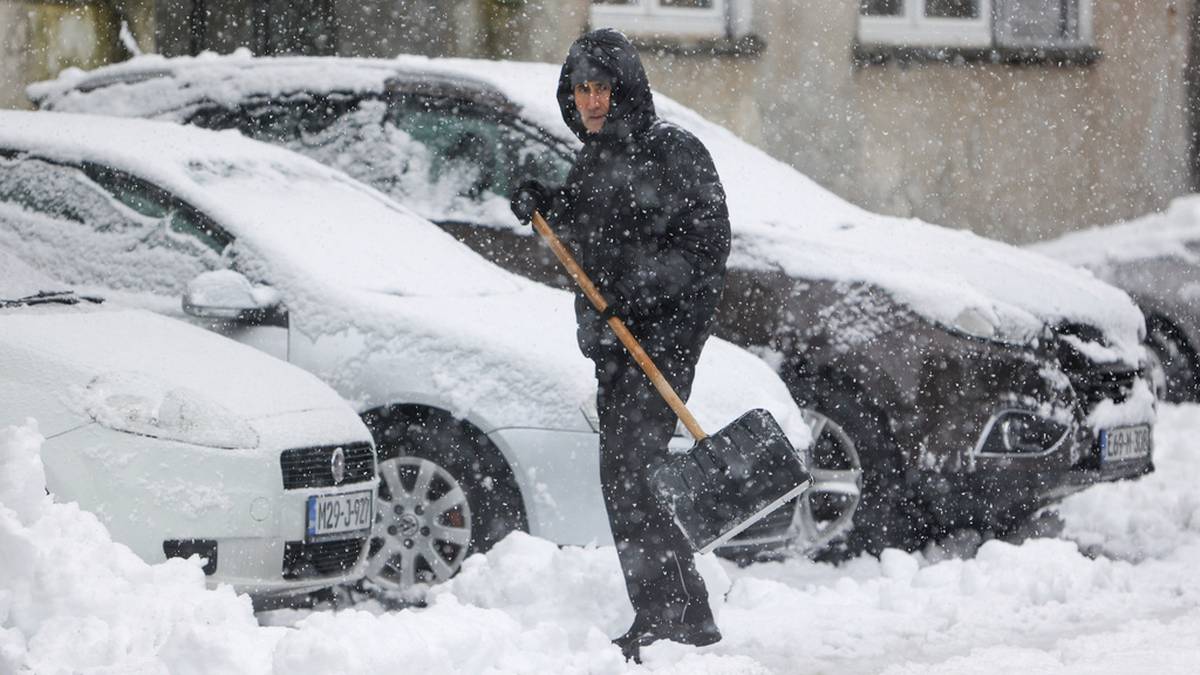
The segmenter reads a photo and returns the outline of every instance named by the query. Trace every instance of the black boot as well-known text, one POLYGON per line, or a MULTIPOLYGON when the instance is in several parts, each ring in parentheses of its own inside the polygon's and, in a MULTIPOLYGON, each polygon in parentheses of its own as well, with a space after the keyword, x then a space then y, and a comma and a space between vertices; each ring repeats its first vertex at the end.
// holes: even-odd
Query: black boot
POLYGON ((626 661, 631 661, 641 664, 640 653, 641 638, 651 629, 651 621, 644 615, 638 613, 629 629, 622 635, 612 641, 621 651, 626 661))
POLYGON ((613 640, 613 644, 620 648, 625 659, 640 664, 640 648, 650 645, 659 640, 665 640, 698 647, 713 644, 721 640, 722 636, 706 606, 695 620, 682 623, 651 623, 639 615, 626 633, 613 640))

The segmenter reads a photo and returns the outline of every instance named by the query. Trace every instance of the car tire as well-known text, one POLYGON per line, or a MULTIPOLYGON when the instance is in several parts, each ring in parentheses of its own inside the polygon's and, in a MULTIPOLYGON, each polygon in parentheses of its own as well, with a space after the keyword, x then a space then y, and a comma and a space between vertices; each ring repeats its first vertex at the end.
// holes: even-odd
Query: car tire
POLYGON ((1147 316, 1147 342, 1157 366, 1161 370, 1163 391, 1159 393, 1162 400, 1172 403, 1190 402, 1200 400, 1200 361, 1179 330, 1168 320, 1160 316, 1147 316))
POLYGON ((394 411, 363 416, 376 438, 380 484, 376 501, 376 517, 368 551, 367 584, 381 591, 403 595, 447 580, 458 572, 465 558, 474 553, 485 552, 513 530, 528 529, 521 496, 508 466, 486 439, 463 423, 437 411, 416 410, 394 411))
POLYGON ((841 543, 828 549, 818 557, 824 559, 839 559, 864 553, 878 555, 886 548, 899 548, 910 551, 918 549, 935 534, 932 521, 914 486, 909 484, 902 453, 882 413, 856 388, 842 385, 829 388, 819 395, 818 410, 836 423, 849 435, 857 450, 862 470, 862 493, 853 518, 853 525, 841 543))

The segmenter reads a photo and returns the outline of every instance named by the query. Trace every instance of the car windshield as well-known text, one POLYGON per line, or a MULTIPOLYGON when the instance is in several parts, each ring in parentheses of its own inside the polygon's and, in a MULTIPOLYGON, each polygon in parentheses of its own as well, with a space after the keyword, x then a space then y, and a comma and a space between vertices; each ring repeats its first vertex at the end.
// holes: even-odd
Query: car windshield
POLYGON ((420 296, 482 295, 516 291, 520 284, 515 277, 488 262, 426 220, 351 179, 307 164, 264 157, 189 162, 185 172, 201 189, 205 209, 232 232, 239 241, 273 260, 282 260, 302 274, 345 287, 399 295, 420 296))

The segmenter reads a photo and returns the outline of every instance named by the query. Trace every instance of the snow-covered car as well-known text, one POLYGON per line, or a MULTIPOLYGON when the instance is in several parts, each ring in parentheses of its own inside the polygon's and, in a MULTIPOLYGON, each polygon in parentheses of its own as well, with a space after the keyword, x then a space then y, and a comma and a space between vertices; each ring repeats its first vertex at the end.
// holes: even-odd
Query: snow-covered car
MULTIPOLYGON (((1146 374, 1142 316, 1125 294, 1064 265, 973 234, 862 211, 823 189, 803 175, 662 95, 655 95, 657 112, 694 133, 708 146, 726 188, 735 238, 719 335, 769 354, 796 398, 840 423, 856 444, 865 472, 864 492, 849 545, 876 552, 887 545, 912 547, 955 527, 1002 531, 1018 525, 1041 506, 1088 484, 1137 476, 1152 469, 1150 432, 1155 402, 1146 374)), ((336 58, 256 58, 244 51, 228 56, 144 57, 89 72, 71 71, 28 90, 41 108, 163 119, 216 129, 237 129, 247 136, 280 144, 344 170, 405 203, 499 264, 535 279, 565 286, 568 282, 533 234, 509 213, 506 195, 525 177, 560 183, 580 142, 567 127, 555 99, 558 65, 405 56, 390 61, 336 58)))
POLYGON ((1088 269, 1101 279, 1126 291, 1144 312, 1147 326, 1147 340, 1162 375, 1163 399, 1173 402, 1200 401, 1200 197, 1183 197, 1173 202, 1167 210, 1124 223, 1072 233, 1051 241, 1037 243, 1028 247, 1045 255, 1088 269))
MULTIPOLYGON (((611 542, 600 489, 593 367, 576 348, 572 296, 503 271, 434 226, 371 188, 295 153, 244 138, 236 132, 215 132, 163 122, 49 113, 0 112, 0 242, 62 281, 202 325, 307 369, 334 387, 367 422, 378 447, 380 487, 367 576, 385 587, 406 587, 451 576, 470 551, 485 550, 515 528, 567 545, 611 542)), ((705 348, 689 403, 700 422, 715 431, 753 406, 771 410, 799 449, 810 447, 811 429, 780 378, 761 358, 714 337, 705 348)), ((801 541, 814 546, 838 533, 850 516, 813 518, 807 508, 792 508, 770 529, 747 530, 735 544, 756 549, 801 541)), ((859 474, 851 465, 816 477, 846 496, 852 510, 859 474)), ((838 446, 837 426, 822 424, 819 448, 838 446)))
POLYGON ((114 307, 94 295, 76 293, 0 248, 0 428, 35 420, 45 440, 41 455, 48 490, 57 500, 75 502, 101 519, 116 539, 150 563, 176 557, 201 556, 209 585, 228 584, 265 604, 363 577, 377 480, 371 435, 360 419, 338 394, 310 374, 210 332, 140 309, 114 307))

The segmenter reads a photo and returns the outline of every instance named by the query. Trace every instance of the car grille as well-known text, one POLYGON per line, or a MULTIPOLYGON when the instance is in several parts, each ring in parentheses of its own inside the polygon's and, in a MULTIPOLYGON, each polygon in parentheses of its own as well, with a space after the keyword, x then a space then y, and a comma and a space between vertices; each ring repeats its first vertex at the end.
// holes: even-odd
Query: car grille
POLYGON ((319 542, 286 542, 283 561, 283 578, 288 580, 309 579, 341 575, 353 569, 359 558, 366 541, 364 538, 319 542))
POLYGON ((363 443, 285 450, 280 459, 284 489, 328 487, 340 484, 368 481, 375 477, 375 458, 370 444, 363 443), (333 453, 338 448, 342 448, 345 456, 345 472, 342 481, 335 483, 332 466, 333 453))
MULTIPOLYGON (((1059 361, 1076 391, 1089 410, 1102 401, 1109 400, 1115 403, 1124 402, 1129 396, 1136 381, 1141 376, 1141 370, 1122 364, 1111 364, 1098 363, 1081 352, 1066 339, 1060 338, 1058 342, 1059 361)), ((1075 323, 1063 323, 1056 327, 1059 336, 1072 336, 1082 341, 1102 345, 1106 342, 1099 330, 1094 327, 1075 323)))
POLYGON ((1089 410, 1104 400, 1109 400, 1115 403, 1122 403, 1128 398, 1140 373, 1137 369, 1119 368, 1107 368, 1094 366, 1091 370, 1067 373, 1074 388, 1085 402, 1089 410))

